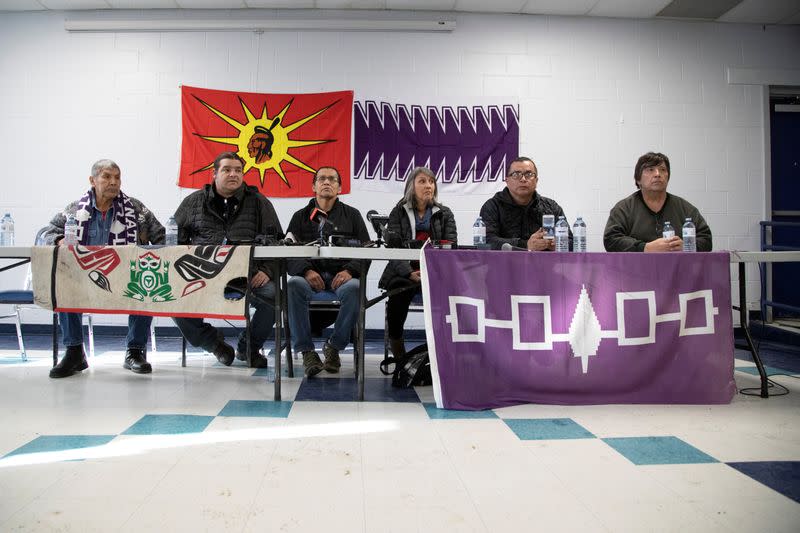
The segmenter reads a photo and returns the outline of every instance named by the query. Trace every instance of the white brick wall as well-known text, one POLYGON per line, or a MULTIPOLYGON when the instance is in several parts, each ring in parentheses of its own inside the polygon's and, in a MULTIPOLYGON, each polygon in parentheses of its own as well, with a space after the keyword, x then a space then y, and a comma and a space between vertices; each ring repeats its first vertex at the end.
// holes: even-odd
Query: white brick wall
MULTIPOLYGON (((540 192, 557 200, 571 219, 581 213, 589 225, 590 251, 602 250, 602 231, 610 206, 633 190, 632 168, 638 156, 651 149, 665 151, 672 159, 672 190, 701 207, 712 225, 716 248, 758 249, 758 221, 764 217, 765 176, 763 87, 728 85, 727 68, 800 68, 796 53, 800 39, 797 28, 663 21, 459 14, 453 34, 313 33, 269 33, 67 34, 63 29, 62 12, 0 14, 0 134, 4 166, 0 210, 11 210, 17 222, 17 242, 25 245, 53 213, 85 190, 90 164, 101 156, 115 159, 122 168, 125 191, 143 200, 164 220, 186 193, 175 186, 180 153, 180 84, 233 90, 279 92, 355 89, 355 94, 409 101, 431 95, 460 99, 495 95, 520 101, 522 154, 534 157, 541 171, 540 192)), ((455 207, 461 235, 469 239, 471 222, 487 196, 443 197, 444 203, 455 207)), ((380 202, 387 212, 396 198, 356 191, 344 199, 364 211, 380 202)), ((284 225, 305 200, 274 200, 284 225)), ((20 269, 0 276, 0 288, 19 286, 24 274, 20 269)), ((753 267, 749 280, 749 302, 757 300, 757 272, 753 267)), ((368 327, 382 327, 382 312, 372 310, 368 327)), ((373 266, 369 292, 374 293, 381 265, 373 266)), ((98 317, 98 323, 121 323, 116 317, 98 317)))

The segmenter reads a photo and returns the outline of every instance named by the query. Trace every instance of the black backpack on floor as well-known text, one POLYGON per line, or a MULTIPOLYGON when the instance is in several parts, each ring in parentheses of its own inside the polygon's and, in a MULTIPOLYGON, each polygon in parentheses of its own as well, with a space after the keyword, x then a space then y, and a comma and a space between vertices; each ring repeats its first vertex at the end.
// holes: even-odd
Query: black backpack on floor
MULTIPOLYGON (((406 356, 392 375, 392 386, 399 388, 411 388, 415 386, 427 386, 432 384, 432 378, 427 343, 423 343, 406 353, 406 356)), ((388 368, 391 363, 397 363, 394 357, 388 357, 381 362, 381 371, 385 374, 389 375, 388 368)))

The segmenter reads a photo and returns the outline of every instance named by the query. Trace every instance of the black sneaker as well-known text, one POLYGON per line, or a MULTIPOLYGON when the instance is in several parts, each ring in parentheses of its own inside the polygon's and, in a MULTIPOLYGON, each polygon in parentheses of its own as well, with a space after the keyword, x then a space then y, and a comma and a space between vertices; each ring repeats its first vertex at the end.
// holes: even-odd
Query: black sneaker
MULTIPOLYGON (((268 368, 268 361, 266 357, 262 354, 260 350, 251 350, 251 353, 249 366, 252 368, 268 368)), ((237 359, 246 363, 247 361, 247 357, 246 348, 244 349, 238 346, 236 353, 236 359, 237 359)))
POLYGON ((212 352, 217 359, 220 363, 226 366, 230 366, 234 360, 235 354, 233 347, 224 342, 224 340, 220 340, 214 348, 212 352))
POLYGON ((326 342, 323 348, 324 360, 324 370, 330 373, 338 373, 341 366, 339 351, 328 342, 326 342))
POLYGON ((312 377, 316 375, 324 369, 323 364, 317 352, 312 350, 313 351, 303 351, 303 361, 305 373, 307 377, 312 377))

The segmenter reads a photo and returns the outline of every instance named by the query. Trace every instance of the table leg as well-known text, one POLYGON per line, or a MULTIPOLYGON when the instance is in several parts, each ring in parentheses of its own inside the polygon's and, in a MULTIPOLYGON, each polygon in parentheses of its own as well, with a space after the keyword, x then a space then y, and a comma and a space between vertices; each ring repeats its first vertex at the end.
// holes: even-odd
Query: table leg
POLYGON ((281 352, 282 330, 282 295, 283 265, 281 260, 276 260, 274 266, 275 302, 274 300, 275 314, 275 323, 274 327, 275 343, 275 354, 274 358, 275 362, 274 373, 274 401, 281 401, 281 379, 282 375, 281 368, 282 361, 281 352))
POLYGON ((53 366, 55 367, 58 362, 58 316, 56 312, 53 312, 52 329, 52 344, 53 366))
POLYGON ((364 337, 366 308, 366 288, 368 268, 365 268, 363 262, 360 266, 359 293, 359 302, 358 331, 356 340, 358 353, 357 358, 358 401, 364 401, 365 357, 364 337))
POLYGON ((761 398, 769 398, 768 387, 768 379, 760 356, 753 342, 749 329, 747 318, 746 293, 746 284, 745 263, 741 262, 739 265, 739 297, 740 323, 744 332, 747 344, 751 352, 759 373, 761 381, 761 398))

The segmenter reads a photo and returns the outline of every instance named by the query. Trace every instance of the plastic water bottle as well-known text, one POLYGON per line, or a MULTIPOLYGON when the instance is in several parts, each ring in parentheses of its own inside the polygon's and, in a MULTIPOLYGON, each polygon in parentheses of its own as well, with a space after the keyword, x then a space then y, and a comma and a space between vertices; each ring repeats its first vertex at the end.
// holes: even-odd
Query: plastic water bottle
POLYGON ((662 235, 664 239, 669 239, 675 236, 675 231, 670 222, 671 221, 665 221, 663 226, 663 230, 662 235))
POLYGON ((573 252, 587 252, 587 227, 581 216, 578 216, 573 226, 573 252))
POLYGON ((0 221, 0 246, 14 246, 15 242, 14 235, 14 221, 10 214, 11 213, 6 213, 0 221))
POLYGON ((178 244, 178 225, 173 215, 168 220, 166 225, 165 240, 165 244, 168 246, 174 246, 178 244))
POLYGON ((486 226, 483 221, 481 216, 478 217, 473 225, 473 245, 477 247, 485 247, 486 243, 486 226))
POLYGON ((68 214, 66 222, 64 228, 64 233, 63 244, 68 245, 78 245, 78 224, 74 214, 68 214))
POLYGON ((560 215, 555 225, 555 251, 560 252, 569 252, 569 226, 564 215, 560 215))
POLYGON ((555 220, 554 215, 550 214, 544 214, 543 217, 542 227, 544 230, 543 239, 547 240, 551 240, 555 238, 554 230, 555 220))
POLYGON ((682 229, 683 251, 686 252, 696 252, 696 229, 690 217, 687 217, 683 225, 682 229))

